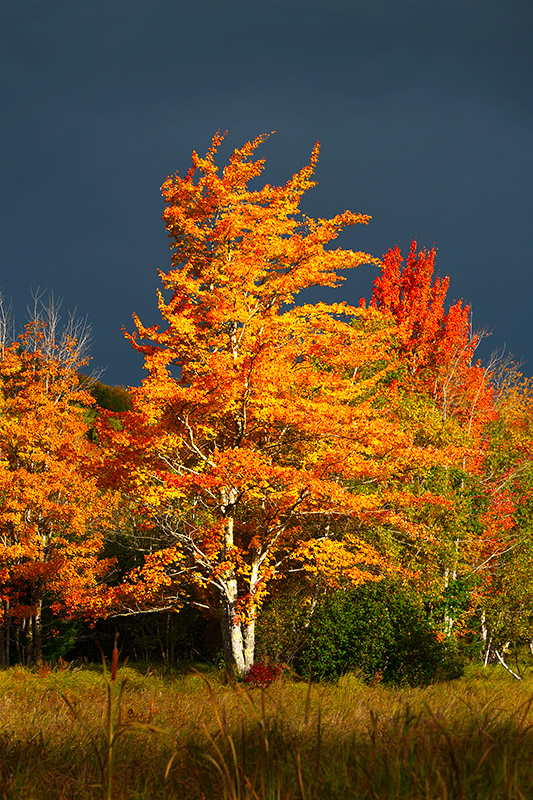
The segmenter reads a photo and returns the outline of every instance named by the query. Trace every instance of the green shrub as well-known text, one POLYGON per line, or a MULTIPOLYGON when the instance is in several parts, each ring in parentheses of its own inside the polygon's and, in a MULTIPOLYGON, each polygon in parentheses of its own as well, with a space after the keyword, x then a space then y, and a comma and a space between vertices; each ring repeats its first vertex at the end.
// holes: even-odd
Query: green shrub
POLYGON ((297 665, 301 674, 318 678, 335 678, 349 671, 359 671, 367 680, 378 677, 388 682, 413 685, 426 684, 434 680, 454 678, 462 675, 462 664, 456 651, 448 645, 439 641, 422 608, 405 590, 390 583, 383 581, 331 593, 317 608, 310 623, 306 641, 297 665))

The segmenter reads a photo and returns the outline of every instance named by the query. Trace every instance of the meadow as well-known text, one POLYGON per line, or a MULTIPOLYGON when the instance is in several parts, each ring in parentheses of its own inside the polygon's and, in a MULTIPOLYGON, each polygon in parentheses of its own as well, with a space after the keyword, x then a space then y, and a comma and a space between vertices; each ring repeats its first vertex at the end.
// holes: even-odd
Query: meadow
POLYGON ((351 798, 418 800, 530 798, 533 794, 533 679, 516 682, 499 668, 471 671, 465 678, 417 689, 397 689, 378 684, 369 687, 351 674, 332 684, 307 684, 290 677, 280 679, 266 689, 234 686, 215 671, 180 673, 122 667, 114 680, 102 668, 54 669, 45 666, 33 671, 17 667, 0 672, 0 797, 6 800, 211 800, 345 800, 351 798))

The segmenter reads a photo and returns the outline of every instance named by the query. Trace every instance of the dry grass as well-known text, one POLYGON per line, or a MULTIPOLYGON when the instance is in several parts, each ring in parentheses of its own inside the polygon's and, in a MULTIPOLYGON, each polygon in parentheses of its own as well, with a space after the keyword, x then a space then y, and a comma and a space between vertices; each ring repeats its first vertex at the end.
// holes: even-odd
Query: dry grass
MULTIPOLYGON (((119 731, 113 762, 113 799, 118 800, 198 800, 202 798, 251 800, 376 798, 406 800, 531 798, 533 794, 533 681, 514 682, 495 668, 490 679, 479 676, 420 689, 396 690, 380 686, 368 687, 349 675, 336 685, 317 685, 280 681, 266 690, 249 690, 225 684, 216 673, 167 676, 155 674, 144 676, 129 667, 118 672, 117 689, 125 679, 121 702, 113 696, 114 730, 119 731)), ((111 796, 110 785, 98 761, 107 757, 106 735, 108 683, 100 670, 33 672, 17 668, 0 673, 0 797, 9 800, 94 800, 111 796)))

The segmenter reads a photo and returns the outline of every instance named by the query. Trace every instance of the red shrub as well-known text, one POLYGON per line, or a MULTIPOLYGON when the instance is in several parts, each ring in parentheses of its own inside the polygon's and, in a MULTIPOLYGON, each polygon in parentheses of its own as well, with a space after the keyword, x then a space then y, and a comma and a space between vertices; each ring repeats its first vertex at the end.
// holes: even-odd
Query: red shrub
POLYGON ((275 664, 267 664, 260 662, 255 662, 245 675, 244 682, 255 688, 265 688, 272 684, 280 675, 282 671, 282 666, 275 664))

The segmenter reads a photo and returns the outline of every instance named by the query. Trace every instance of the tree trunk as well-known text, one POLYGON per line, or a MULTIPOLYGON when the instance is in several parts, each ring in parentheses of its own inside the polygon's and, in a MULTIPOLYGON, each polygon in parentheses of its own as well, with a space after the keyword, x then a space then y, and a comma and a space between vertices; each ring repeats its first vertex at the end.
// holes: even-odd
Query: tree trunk
MULTIPOLYGON (((246 622, 242 622, 238 606, 238 585, 234 569, 230 567, 222 581, 222 612, 221 621, 225 663, 230 675, 234 675, 239 678, 244 676, 253 663, 255 646, 255 620, 251 619, 246 622)), ((237 491, 231 487, 224 487, 221 491, 221 506, 225 515, 223 549, 225 555, 232 553, 234 545, 234 519, 233 512, 237 498, 237 491)))
POLYGON ((491 658, 492 636, 489 637, 489 633, 488 629, 486 625, 486 617, 485 610, 483 610, 481 616, 481 638, 483 642, 482 654, 483 665, 486 669, 491 658))
POLYGON ((253 618, 243 624, 244 634, 244 655, 245 669, 246 673, 250 669, 254 662, 255 650, 255 618, 253 618))
POLYGON ((33 665, 39 665, 42 660, 42 635, 41 614, 40 603, 36 614, 32 618, 32 646, 33 644, 32 655, 33 665))
POLYGON ((5 621, 0 630, 0 665, 7 666, 6 651, 6 626, 5 621))
MULTIPOLYGON (((450 609, 449 603, 447 602, 444 609, 444 633, 447 638, 451 638, 453 629, 455 622, 455 618, 451 612, 450 609)), ((455 567, 452 570, 445 568, 444 581, 445 588, 447 588, 451 581, 455 581, 457 577, 457 571, 455 567)), ((458 544, 458 538, 455 542, 456 548, 456 560, 457 562, 458 544)))
POLYGON ((5 663, 8 668, 11 665, 10 658, 11 624, 10 605, 9 600, 4 602, 5 620, 4 626, 5 632, 5 663))
POLYGON ((20 640, 21 634, 24 628, 25 619, 20 622, 15 624, 14 638, 15 642, 16 656, 16 661, 20 664, 25 664, 25 652, 20 640))
POLYGON ((3 666, 10 667, 10 625, 9 600, 2 600, 2 624, 0 628, 0 664, 3 666))
POLYGON ((26 661, 28 666, 36 666, 40 664, 42 660, 42 625, 41 621, 42 601, 38 601, 36 612, 27 622, 27 632, 26 661))
POLYGON ((245 674, 245 670, 242 633, 241 624, 236 615, 236 603, 226 598, 223 604, 221 622, 225 664, 229 674, 239 677, 245 674))
POLYGON ((255 645, 255 619, 242 623, 237 613, 236 597, 231 601, 226 600, 223 604, 221 619, 221 625, 226 667, 229 674, 239 678, 243 677, 254 663, 255 645))

